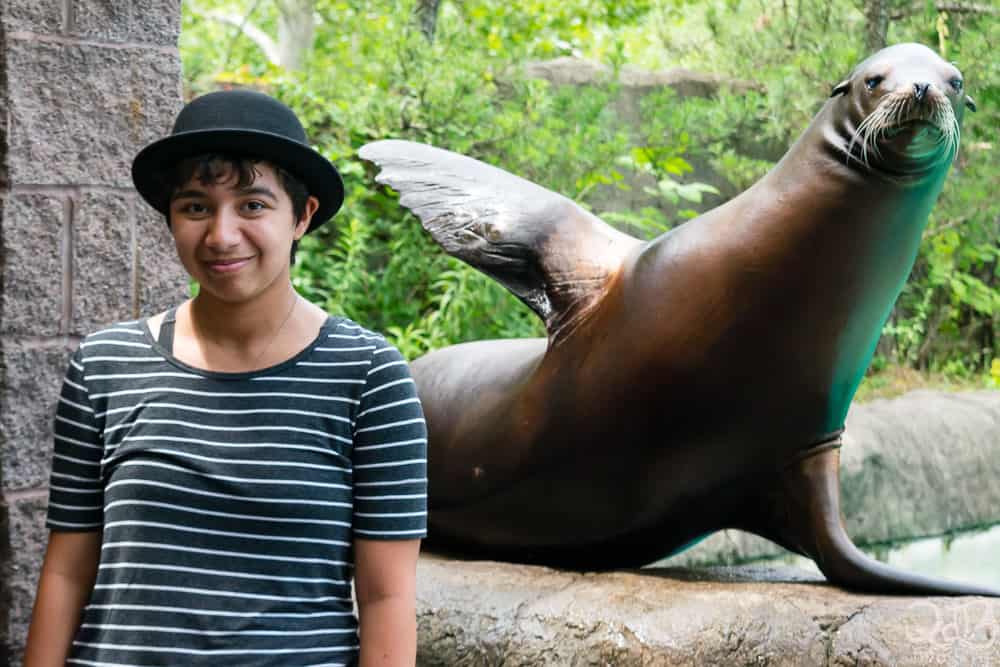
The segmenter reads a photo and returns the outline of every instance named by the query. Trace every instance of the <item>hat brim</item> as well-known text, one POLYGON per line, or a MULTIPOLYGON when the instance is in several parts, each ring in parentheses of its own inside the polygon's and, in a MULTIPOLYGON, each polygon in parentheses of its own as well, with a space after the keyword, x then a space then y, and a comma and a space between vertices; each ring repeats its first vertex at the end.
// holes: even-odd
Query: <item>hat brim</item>
POLYGON ((309 146, 269 132, 241 129, 214 128, 175 134, 152 143, 139 152, 132 163, 132 178, 137 191, 155 209, 165 215, 169 213, 169 195, 163 175, 181 160, 207 153, 221 153, 237 157, 244 156, 267 161, 287 171, 302 182, 310 194, 318 199, 319 207, 311 219, 307 234, 329 220, 340 208, 344 195, 343 183, 339 173, 330 161, 309 146))

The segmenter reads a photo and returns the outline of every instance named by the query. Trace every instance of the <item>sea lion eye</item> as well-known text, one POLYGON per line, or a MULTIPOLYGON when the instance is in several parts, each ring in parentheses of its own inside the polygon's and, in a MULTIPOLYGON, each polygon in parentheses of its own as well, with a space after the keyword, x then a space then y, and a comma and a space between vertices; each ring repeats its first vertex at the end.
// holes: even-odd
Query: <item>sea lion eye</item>
POLYGON ((963 88, 963 83, 962 79, 956 77, 956 78, 951 79, 949 83, 956 92, 961 92, 963 88))
POLYGON ((884 79, 884 77, 879 75, 875 75, 865 79, 865 84, 866 88, 870 91, 874 90, 884 79))

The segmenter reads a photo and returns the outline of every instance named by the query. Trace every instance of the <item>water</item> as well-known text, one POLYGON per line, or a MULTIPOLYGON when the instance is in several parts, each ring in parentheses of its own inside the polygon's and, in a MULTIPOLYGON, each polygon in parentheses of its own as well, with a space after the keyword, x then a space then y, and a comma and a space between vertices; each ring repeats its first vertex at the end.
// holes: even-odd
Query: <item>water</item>
MULTIPOLYGON (((888 564, 906 571, 1000 588, 1000 523, 987 529, 958 535, 950 538, 927 538, 876 549, 866 548, 862 550, 888 564)), ((785 563, 812 572, 819 572, 813 561, 796 555, 790 555, 757 561, 761 563, 785 563)))

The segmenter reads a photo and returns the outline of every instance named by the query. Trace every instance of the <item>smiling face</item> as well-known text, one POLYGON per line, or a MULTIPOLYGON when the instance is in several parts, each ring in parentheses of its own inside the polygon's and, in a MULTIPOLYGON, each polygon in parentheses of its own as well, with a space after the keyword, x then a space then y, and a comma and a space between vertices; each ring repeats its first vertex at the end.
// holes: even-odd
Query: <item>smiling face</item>
POLYGON ((171 197, 169 219, 179 258, 190 276, 200 284, 199 298, 215 299, 230 304, 248 303, 272 294, 284 294, 289 282, 289 260, 292 244, 304 234, 318 203, 315 197, 308 197, 302 217, 296 221, 292 201, 273 166, 265 162, 256 162, 248 178, 242 177, 238 168, 228 161, 218 160, 212 162, 208 171, 196 170, 189 180, 178 187, 171 197))

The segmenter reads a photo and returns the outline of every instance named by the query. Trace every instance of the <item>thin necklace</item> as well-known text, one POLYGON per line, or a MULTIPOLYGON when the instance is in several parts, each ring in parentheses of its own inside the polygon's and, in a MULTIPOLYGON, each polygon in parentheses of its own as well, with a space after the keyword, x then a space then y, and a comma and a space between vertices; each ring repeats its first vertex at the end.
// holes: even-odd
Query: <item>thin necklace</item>
POLYGON ((299 301, 299 295, 293 291, 293 301, 283 320, 264 348, 257 355, 253 361, 252 366, 252 370, 258 370, 258 363, 264 355, 271 347, 291 317, 299 301))

